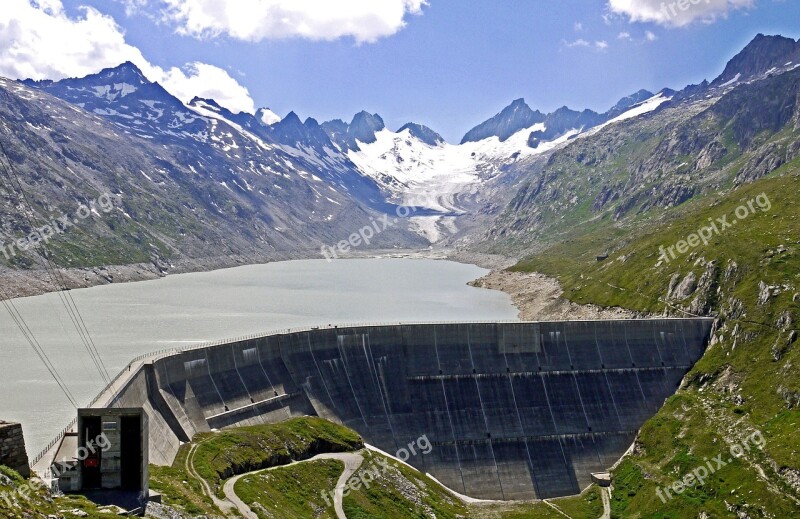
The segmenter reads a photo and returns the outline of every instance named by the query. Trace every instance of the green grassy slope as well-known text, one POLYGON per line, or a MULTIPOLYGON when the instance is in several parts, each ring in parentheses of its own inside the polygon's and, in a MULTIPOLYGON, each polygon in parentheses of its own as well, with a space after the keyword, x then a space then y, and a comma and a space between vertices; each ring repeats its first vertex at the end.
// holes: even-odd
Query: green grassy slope
POLYGON ((434 517, 445 519, 466 516, 467 507, 430 478, 409 467, 376 453, 367 450, 364 462, 355 475, 369 485, 360 485, 346 496, 343 502, 344 511, 349 519, 367 519, 420 518, 434 517))
POLYGON ((162 495, 162 503, 191 516, 222 516, 221 512, 204 492, 201 483, 186 471, 186 459, 192 445, 187 443, 181 447, 172 465, 168 467, 162 467, 153 465, 149 466, 149 487, 162 495))
POLYGON ((691 313, 718 317, 711 346, 687 377, 687 385, 642 429, 635 452, 615 472, 614 515, 618 517, 695 517, 704 512, 713 517, 735 517, 738 512, 754 517, 800 517, 800 442, 795 434, 800 423, 800 346, 795 342, 800 312, 800 200, 800 164, 795 160, 763 179, 723 194, 698 198, 668 213, 661 223, 623 231, 610 225, 582 233, 579 229, 568 239, 516 265, 515 270, 542 272, 559 278, 568 298, 576 302, 628 308, 647 313, 681 316, 691 313), (715 472, 713 476, 664 502, 656 496, 656 487, 665 487, 720 454, 732 461, 715 472), (725 217, 730 225, 703 244, 664 260, 660 251, 687 239, 710 221, 725 217), (729 455, 731 446, 739 445, 756 432, 763 434, 763 449, 753 448, 738 459, 729 455), (754 204, 746 217, 737 219, 736 210, 754 200, 770 203, 754 204), (613 251, 608 260, 599 263, 594 256, 606 250, 613 251))
MULTIPOLYGON (((203 433, 196 435, 192 442, 196 447, 194 454, 188 454, 187 446, 183 447, 172 468, 184 475, 186 455, 191 456, 191 463, 198 474, 219 494, 223 481, 233 476, 309 458, 320 453, 353 451, 363 447, 363 441, 357 433, 345 427, 314 417, 302 417, 275 424, 243 427, 215 433, 203 433)), ((156 477, 167 476, 162 468, 154 467, 156 477)), ((157 483, 162 486, 167 484, 167 480, 157 483)))
MULTIPOLYGON (((251 427, 197 435, 191 444, 183 445, 172 467, 150 467, 150 487, 161 493, 164 504, 191 516, 221 516, 221 512, 204 493, 200 482, 186 470, 186 460, 194 446, 196 451, 193 457, 195 469, 217 490, 224 482, 223 474, 239 474, 269 467, 276 468, 243 477, 235 486, 236 493, 260 517, 275 519, 318 518, 336 517, 331 503, 326 502, 322 494, 332 492, 344 466, 338 460, 317 460, 286 466, 281 465, 311 457, 312 450, 328 446, 319 452, 333 452, 359 449, 363 443, 354 431, 317 418, 300 418, 277 424, 251 427)), ((417 517, 511 519, 564 517, 559 512, 541 502, 466 505, 426 475, 373 451, 361 449, 365 459, 355 476, 361 483, 351 487, 342 504, 349 519, 403 519, 417 517)), ((599 491, 591 487, 581 495, 552 501, 571 517, 599 517, 603 511, 599 491)))
POLYGON ((111 517, 115 514, 107 512, 79 496, 65 496, 56 498, 52 497, 39 486, 30 484, 32 482, 22 477, 16 472, 4 466, 0 466, 0 518, 47 519, 53 517, 68 519, 83 517, 93 518, 102 517, 111 517))
POLYGON ((331 492, 344 469, 344 464, 337 460, 318 460, 275 469, 243 478, 236 483, 234 492, 262 519, 295 519, 301 517, 320 519, 335 519, 336 515, 330 493, 326 502, 323 492, 331 492))

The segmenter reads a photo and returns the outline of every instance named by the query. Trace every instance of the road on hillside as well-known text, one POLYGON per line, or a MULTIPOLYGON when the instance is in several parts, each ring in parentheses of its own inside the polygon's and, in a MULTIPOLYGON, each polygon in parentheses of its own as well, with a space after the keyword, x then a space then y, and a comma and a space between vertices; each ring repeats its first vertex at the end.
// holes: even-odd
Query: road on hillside
POLYGON ((342 461, 346 467, 337 482, 334 494, 334 506, 338 519, 347 519, 344 513, 342 502, 343 502, 343 493, 348 480, 356 472, 363 462, 363 456, 356 453, 331 453, 329 454, 321 454, 309 459, 300 461, 296 461, 289 464, 268 468, 236 476, 228 480, 223 487, 223 492, 227 500, 231 502, 246 519, 258 519, 258 517, 236 494, 234 488, 237 481, 244 477, 301 463, 305 463, 313 461, 326 460, 332 459, 342 461))

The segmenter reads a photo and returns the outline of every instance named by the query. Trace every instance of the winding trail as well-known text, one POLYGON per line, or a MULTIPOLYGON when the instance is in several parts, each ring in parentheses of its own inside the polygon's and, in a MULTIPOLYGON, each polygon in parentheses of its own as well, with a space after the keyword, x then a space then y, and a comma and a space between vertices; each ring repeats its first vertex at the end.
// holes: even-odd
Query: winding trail
POLYGON ((302 463, 330 459, 342 461, 345 466, 344 470, 337 482, 334 493, 334 506, 338 519, 346 519, 343 509, 343 493, 348 480, 362 464, 364 459, 362 455, 357 453, 332 453, 318 455, 306 460, 292 462, 286 465, 281 465, 236 476, 226 481, 223 487, 223 492, 226 498, 239 512, 245 519, 258 519, 257 515, 235 493, 235 485, 241 478, 302 463))
POLYGON ((602 499, 604 510, 603 514, 600 519, 611 519, 611 507, 610 503, 611 489, 610 487, 600 487, 602 499))
POLYGON ((188 473, 193 477, 200 482, 203 489, 206 494, 219 509, 225 514, 234 509, 236 506, 229 501, 219 499, 213 491, 207 481, 201 477, 194 467, 194 456, 198 447, 205 442, 201 442, 192 445, 185 461, 185 466, 188 473))
POLYGON ((565 513, 558 507, 547 499, 544 499, 542 502, 544 503, 561 515, 568 518, 568 519, 572 519, 570 516, 565 513))

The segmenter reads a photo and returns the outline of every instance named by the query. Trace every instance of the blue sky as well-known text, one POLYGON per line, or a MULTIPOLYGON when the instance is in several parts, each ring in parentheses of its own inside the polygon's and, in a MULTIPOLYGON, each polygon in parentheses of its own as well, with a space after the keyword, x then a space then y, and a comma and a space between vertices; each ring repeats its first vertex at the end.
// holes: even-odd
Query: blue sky
MULTIPOLYGON (((185 34, 193 19, 167 19, 153 0, 63 0, 63 17, 78 19, 87 14, 80 6, 90 6, 116 21, 127 45, 137 48, 151 64, 164 70, 199 61, 222 69, 247 90, 256 107, 268 106, 281 116, 293 110, 303 118, 311 116, 321 121, 333 118, 349 119, 362 108, 382 115, 391 129, 410 121, 429 125, 450 141, 458 141, 469 128, 493 115, 515 98, 524 97, 530 106, 548 112, 563 105, 604 111, 621 97, 640 89, 677 88, 719 75, 726 61, 759 32, 799 38, 800 3, 774 0, 712 0, 725 5, 702 19, 658 20, 652 14, 653 0, 566 0, 562 1, 506 0, 429 0, 417 14, 405 13, 405 27, 387 30, 373 41, 358 42, 352 35, 331 39, 235 34, 236 28, 211 35, 185 34)), ((174 6, 182 0, 160 0, 174 6)))

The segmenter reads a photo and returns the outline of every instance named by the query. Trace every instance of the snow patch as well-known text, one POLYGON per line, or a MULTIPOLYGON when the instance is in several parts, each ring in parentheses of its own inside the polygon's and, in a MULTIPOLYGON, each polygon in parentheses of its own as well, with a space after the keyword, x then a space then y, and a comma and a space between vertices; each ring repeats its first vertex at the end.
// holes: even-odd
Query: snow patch
POLYGON ((741 73, 737 73, 735 77, 719 86, 721 87, 719 88, 724 88, 733 84, 737 82, 741 79, 742 75, 741 73))

